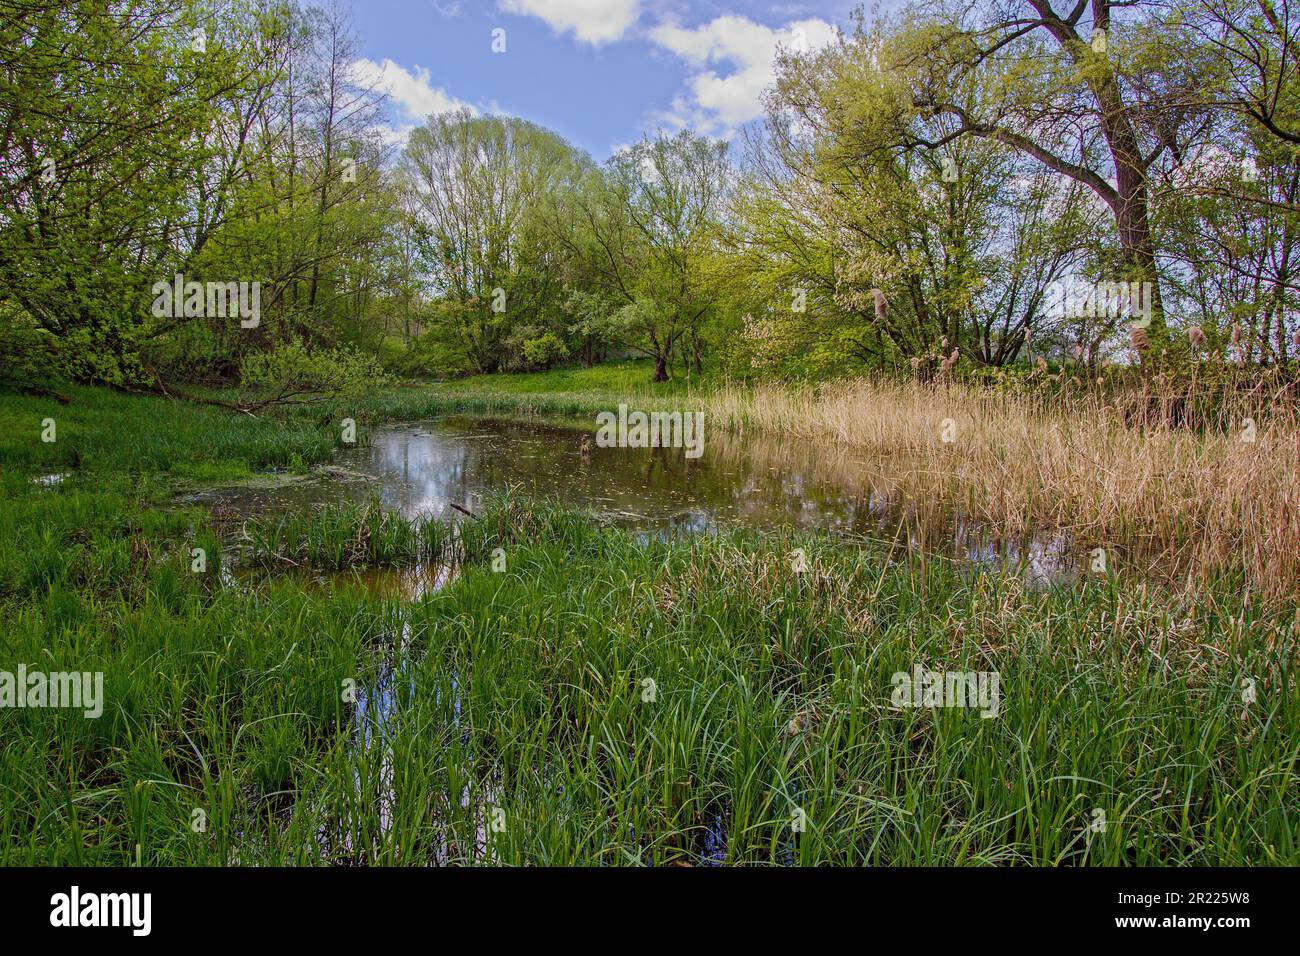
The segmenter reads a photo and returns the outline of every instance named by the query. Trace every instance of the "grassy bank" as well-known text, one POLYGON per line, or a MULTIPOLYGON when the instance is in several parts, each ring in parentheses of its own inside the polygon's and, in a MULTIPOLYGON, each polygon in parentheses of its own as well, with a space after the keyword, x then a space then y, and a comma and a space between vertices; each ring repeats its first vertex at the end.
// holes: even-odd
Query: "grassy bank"
MULTIPOLYGON (((175 481, 309 460, 329 452, 331 426, 284 425, 199 408, 86 392, 62 436, 83 439, 77 461, 6 438, 0 534, 0 669, 103 671, 105 708, 97 720, 69 710, 0 708, 0 861, 7 863, 153 864, 706 863, 1300 864, 1295 600, 1262 600, 1230 586, 1173 592, 1098 576, 1082 588, 1028 592, 1019 578, 807 535, 750 533, 648 541, 571 513, 520 500, 496 500, 456 538, 361 507, 248 523, 244 544, 259 565, 327 569, 451 559, 462 565, 451 585, 412 604, 382 599, 346 583, 327 590, 289 574, 243 589, 222 585, 219 543, 201 509, 159 508, 175 481), (1001 694, 995 718, 960 707, 890 708, 894 674, 927 670, 997 672, 1001 694), (33 474, 76 465, 61 484, 33 485, 33 474), (793 568, 792 550, 805 551, 807 571, 793 568), (194 547, 210 558, 196 571, 194 547), (117 435, 95 438, 109 420, 117 435)), ((24 428, 50 410, 40 401, 0 397, 3 421, 24 428)))
POLYGON ((70 403, 63 405, 49 399, 0 392, 0 461, 7 471, 57 472, 72 469, 106 475, 159 474, 199 481, 214 481, 244 477, 259 469, 329 461, 336 449, 335 430, 304 421, 278 421, 237 416, 223 409, 160 398, 124 394, 100 388, 69 388, 70 403), (46 421, 53 421, 53 432, 47 432, 46 421))

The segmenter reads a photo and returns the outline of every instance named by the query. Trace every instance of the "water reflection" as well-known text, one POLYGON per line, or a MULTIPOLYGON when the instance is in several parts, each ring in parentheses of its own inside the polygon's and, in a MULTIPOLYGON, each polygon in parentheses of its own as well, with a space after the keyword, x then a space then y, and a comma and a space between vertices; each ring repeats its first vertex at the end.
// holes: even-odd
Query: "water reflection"
POLYGON ((1059 534, 1002 535, 966 517, 942 490, 942 479, 918 473, 910 462, 878 458, 864 461, 860 450, 753 435, 740 438, 716 429, 708 433, 702 458, 687 459, 682 449, 597 448, 582 439, 589 432, 553 423, 448 416, 427 423, 376 428, 367 446, 345 451, 327 477, 273 489, 232 489, 207 496, 215 508, 238 511, 293 508, 350 498, 361 500, 377 494, 384 505, 409 517, 431 515, 457 517, 453 504, 474 512, 484 497, 511 486, 573 506, 600 511, 625 526, 652 531, 710 532, 723 525, 816 528, 844 535, 885 540, 979 564, 1006 562, 1025 565, 1028 578, 1039 584, 1073 576, 1076 559, 1070 540, 1059 534))

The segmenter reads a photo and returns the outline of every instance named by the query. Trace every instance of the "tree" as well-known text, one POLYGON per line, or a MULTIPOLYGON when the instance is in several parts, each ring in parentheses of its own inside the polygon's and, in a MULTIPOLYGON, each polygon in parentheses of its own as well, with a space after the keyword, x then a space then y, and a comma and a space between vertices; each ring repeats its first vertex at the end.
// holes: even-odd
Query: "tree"
MULTIPOLYGON (((756 301, 752 333, 765 341, 783 340, 785 351, 799 355, 820 352, 828 366, 837 352, 866 363, 896 367, 905 362, 926 375, 955 352, 978 363, 999 366, 1015 359, 1040 315, 1047 288, 1080 258, 1093 220, 1078 188, 993 143, 977 138, 951 138, 940 149, 881 149, 878 143, 904 137, 893 109, 902 91, 899 74, 882 54, 900 31, 880 22, 872 30, 815 54, 782 58, 762 135, 752 134, 733 244, 749 275, 766 277, 747 286, 760 290, 768 305, 756 301)), ((908 113, 907 138, 941 138, 956 125, 949 117, 908 113)))
POLYGON ((890 146, 938 148, 961 138, 978 137, 1007 147, 1086 187, 1110 209, 1120 246, 1122 275, 1114 279, 1151 283, 1153 312, 1150 335, 1155 346, 1167 342, 1150 197, 1152 171, 1158 162, 1177 156, 1206 120, 1193 95, 1203 79, 1160 53, 1182 29, 1179 19, 1142 0, 1078 0, 1059 9, 1060 0, 1004 0, 972 8, 937 4, 924 8, 931 16, 904 34, 891 56, 906 73, 909 97, 897 103, 897 137, 890 146), (955 121, 951 130, 934 137, 911 133, 911 113, 925 117, 946 116, 955 121))
POLYGON ((654 382, 667 381, 674 349, 693 337, 696 371, 703 365, 697 340, 701 323, 722 300, 724 282, 717 272, 707 268, 731 182, 726 147, 684 130, 675 136, 647 139, 614 155, 606 165, 603 184, 580 194, 581 214, 594 239, 595 265, 608 288, 621 304, 618 323, 627 330, 629 346, 655 360, 654 382))
POLYGON ((111 4, 80 0, 58 4, 17 2, 0 9, 0 49, 7 51, 0 75, 0 151, 0 286, 27 312, 37 327, 61 339, 68 372, 77 377, 123 384, 145 379, 138 352, 149 331, 149 290, 164 264, 170 265, 177 235, 196 226, 191 205, 192 184, 201 181, 213 149, 207 138, 225 99, 262 82, 244 27, 261 28, 225 7, 200 3, 145 0, 111 4))
POLYGON ((560 327, 563 292, 556 267, 557 244, 547 236, 541 212, 545 196, 566 190, 568 182, 580 175, 584 159, 557 135, 516 118, 480 117, 463 110, 429 117, 427 124, 413 132, 403 158, 403 178, 415 207, 418 240, 434 294, 440 297, 445 329, 484 373, 502 367, 512 326, 522 319, 560 327))

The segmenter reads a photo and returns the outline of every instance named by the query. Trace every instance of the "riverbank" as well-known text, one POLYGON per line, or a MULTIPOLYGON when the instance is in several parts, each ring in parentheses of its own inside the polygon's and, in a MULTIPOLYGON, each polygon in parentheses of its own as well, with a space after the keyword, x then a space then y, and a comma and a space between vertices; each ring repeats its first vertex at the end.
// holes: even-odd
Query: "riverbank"
POLYGON ((816 535, 774 531, 649 538, 518 498, 488 501, 458 541, 364 507, 248 522, 244 536, 267 569, 357 570, 373 564, 451 563, 451 583, 412 602, 378 597, 345 575, 326 588, 292 573, 233 588, 221 575, 222 542, 203 509, 170 504, 176 486, 326 461, 336 446, 333 420, 258 420, 186 404, 78 389, 72 405, 1 395, 0 668, 104 673, 104 715, 92 721, 65 709, 0 708, 0 853, 5 863, 156 864, 398 863, 975 863, 1218 865, 1296 863, 1300 696, 1295 692, 1296 602, 1259 600, 1230 585, 1188 593, 1101 576, 1078 588, 1029 591, 1020 577, 816 535), (997 675, 996 717, 985 700, 899 700, 897 674, 914 675, 997 675), (53 416, 58 440, 41 448, 41 420, 53 416))

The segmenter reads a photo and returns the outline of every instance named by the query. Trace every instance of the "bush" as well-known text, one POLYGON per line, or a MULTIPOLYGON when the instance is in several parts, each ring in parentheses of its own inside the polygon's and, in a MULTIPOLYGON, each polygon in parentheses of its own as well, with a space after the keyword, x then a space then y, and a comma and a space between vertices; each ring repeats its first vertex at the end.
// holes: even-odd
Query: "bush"
POLYGON ((309 350, 299 339, 271 350, 246 357, 241 366, 241 382, 245 387, 271 393, 278 401, 299 402, 324 398, 362 394, 390 383, 390 378, 375 358, 350 348, 340 348, 309 350))
POLYGON ((415 339, 411 347, 393 366, 403 375, 439 378, 457 378, 477 371, 477 367, 464 350, 438 337, 437 332, 430 332, 415 339))
POLYGON ((525 363, 531 368, 547 368, 568 356, 568 349, 560 339, 552 332, 547 332, 540 336, 527 340, 523 344, 522 350, 525 363))
POLYGON ((4 357, 4 362, 0 364, 0 379, 20 385, 47 384, 67 377, 63 346, 53 333, 39 327, 25 310, 13 303, 0 301, 0 352, 4 357))

